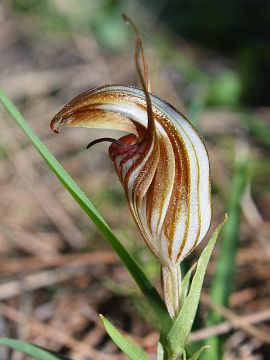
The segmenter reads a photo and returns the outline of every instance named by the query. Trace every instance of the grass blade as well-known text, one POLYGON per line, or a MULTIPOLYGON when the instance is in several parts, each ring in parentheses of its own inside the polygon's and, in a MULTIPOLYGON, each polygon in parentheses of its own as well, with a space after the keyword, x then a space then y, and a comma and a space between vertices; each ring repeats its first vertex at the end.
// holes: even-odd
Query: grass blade
MULTIPOLYGON (((224 232, 219 252, 219 256, 217 260, 217 265, 215 274, 212 285, 211 296, 213 303, 228 306, 228 300, 232 290, 234 280, 235 268, 235 260, 239 236, 239 230, 241 206, 240 202, 244 191, 248 173, 248 159, 245 159, 238 162, 236 166, 235 173, 233 180, 231 193, 229 201, 229 207, 228 212, 229 216, 229 220, 224 232)), ((211 347, 211 351, 207 355, 207 360, 217 360, 221 358, 221 341, 216 337, 212 337, 206 343, 211 347)), ((222 318, 220 315, 213 311, 209 315, 207 322, 208 327, 214 325, 220 322, 222 318)))
POLYGON ((137 284, 156 313, 161 322, 169 325, 171 322, 164 303, 159 294, 153 285, 149 280, 142 269, 124 247, 114 234, 108 225, 96 209, 88 197, 84 193, 77 184, 65 170, 50 151, 46 147, 29 126, 15 106, 4 93, 0 90, 0 100, 8 112, 20 127, 50 168, 55 174, 63 185, 73 197, 84 211, 86 213, 113 248, 126 267, 137 284))
POLYGON ((208 243, 202 253, 198 261, 196 271, 193 278, 188 295, 179 314, 176 319, 168 335, 168 345, 173 359, 177 359, 181 354, 185 346, 188 336, 190 333, 192 326, 196 313, 199 301, 203 282, 209 260, 211 255, 219 233, 227 220, 227 217, 225 217, 224 221, 217 227, 208 243))
POLYGON ((157 351, 157 360, 164 360, 164 350, 162 345, 160 341, 158 342, 157 351))
POLYGON ((130 359, 135 360, 149 360, 149 358, 141 348, 132 340, 125 337, 103 316, 101 314, 100 317, 107 332, 113 341, 130 359))
POLYGON ((36 345, 24 342, 24 341, 6 338, 0 338, 0 344, 21 352, 27 355, 32 356, 36 359, 41 360, 69 360, 69 359, 59 355, 59 356, 48 350, 42 348, 36 345))
POLYGON ((190 357, 189 356, 188 360, 197 360, 205 349, 209 348, 209 346, 204 346, 202 347, 198 350, 190 357))
POLYGON ((180 304, 180 308, 181 308, 185 301, 188 293, 191 277, 191 276, 193 272, 196 267, 196 263, 194 263, 190 268, 184 277, 181 284, 181 293, 180 304))
POLYGON ((255 137, 259 142, 269 148, 270 146, 270 130, 269 125, 264 124, 261 120, 254 116, 248 113, 244 113, 241 117, 242 121, 247 125, 249 133, 255 137))

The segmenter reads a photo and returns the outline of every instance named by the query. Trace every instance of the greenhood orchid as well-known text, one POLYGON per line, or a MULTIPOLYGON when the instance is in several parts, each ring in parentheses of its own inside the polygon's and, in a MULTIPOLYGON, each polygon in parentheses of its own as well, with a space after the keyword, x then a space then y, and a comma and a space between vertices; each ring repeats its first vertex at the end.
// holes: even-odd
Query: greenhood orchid
POLYGON ((139 34, 131 21, 125 16, 125 20, 130 22, 135 32, 136 39, 135 62, 143 90, 136 87, 116 85, 106 85, 89 90, 73 99, 60 111, 56 114, 51 123, 51 129, 57 133, 60 125, 123 130, 128 133, 117 140, 109 138, 99 139, 89 145, 100 141, 107 140, 112 142, 109 148, 109 154, 124 190, 131 213, 146 243, 161 265, 165 300, 170 316, 174 317, 179 310, 181 291, 181 285, 180 262, 200 243, 207 233, 211 219, 211 204, 208 155, 204 144, 199 135, 183 114, 166 102, 149 92, 148 75, 144 52, 139 34), (143 67, 142 71, 140 64, 140 54, 143 67))

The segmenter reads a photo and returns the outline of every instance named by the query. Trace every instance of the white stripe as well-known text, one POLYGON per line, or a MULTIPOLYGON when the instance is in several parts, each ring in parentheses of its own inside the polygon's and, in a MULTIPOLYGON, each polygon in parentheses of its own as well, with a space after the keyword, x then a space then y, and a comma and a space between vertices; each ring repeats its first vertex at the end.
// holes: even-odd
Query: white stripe
MULTIPOLYGON (((188 231, 188 238, 182 253, 181 260, 186 255, 193 246, 196 240, 199 224, 198 213, 199 209, 201 213, 201 229, 199 239, 200 242, 207 232, 211 218, 211 209, 209 191, 209 163, 207 153, 204 144, 194 129, 186 119, 172 107, 158 98, 151 95, 152 106, 164 115, 175 127, 183 141, 187 150, 189 160, 190 172, 189 176, 190 180, 190 199, 189 203, 190 217, 190 227, 188 231), (196 154, 198 159, 200 172, 200 176, 198 179, 198 168, 196 154), (197 186, 198 180, 200 185, 199 192, 197 192, 197 186), (201 205, 198 209, 198 201, 201 205)), ((117 101, 112 103, 104 104, 98 107, 104 110, 118 112, 147 128, 147 112, 132 102, 128 103, 124 102, 124 98, 122 102, 120 96, 117 101)), ((185 233, 185 227, 187 215, 187 210, 180 214, 179 222, 176 227, 175 236, 173 240, 172 253, 173 258, 172 261, 175 261, 185 233)), ((171 181, 170 191, 166 197, 162 211, 162 219, 156 233, 151 235, 157 236, 155 240, 158 242, 157 247, 162 249, 164 260, 169 261, 168 254, 164 247, 168 240, 164 243, 165 236, 163 232, 161 237, 158 235, 162 228, 165 216, 171 196, 173 182, 171 181)), ((137 97, 145 101, 145 96, 143 91, 136 88, 117 86, 99 88, 95 93, 102 92, 119 92, 137 97)), ((147 155, 130 178, 128 183, 130 203, 132 187, 137 177, 151 155, 153 150, 153 143, 147 155)), ((141 209, 135 209, 132 203, 133 211, 136 216, 141 218, 142 224, 148 229, 144 229, 148 232, 149 230, 145 221, 146 217, 145 202, 141 209)), ((158 138, 163 137, 169 142, 167 134, 162 125, 155 120, 158 138)), ((151 225, 154 230, 159 214, 154 212, 151 216, 151 225)), ((129 162, 123 170, 125 176, 128 168, 133 163, 129 162)))

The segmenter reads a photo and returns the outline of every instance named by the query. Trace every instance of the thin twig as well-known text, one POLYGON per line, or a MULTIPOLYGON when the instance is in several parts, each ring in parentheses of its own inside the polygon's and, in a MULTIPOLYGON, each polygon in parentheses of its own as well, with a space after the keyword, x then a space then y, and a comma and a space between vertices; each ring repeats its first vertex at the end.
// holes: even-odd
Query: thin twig
POLYGON ((221 305, 214 304, 211 299, 208 295, 202 293, 201 298, 201 302, 206 305, 213 309, 218 313, 231 322, 234 328, 238 328, 244 331, 251 336, 257 338, 259 341, 270 344, 270 334, 269 334, 264 331, 260 329, 259 329, 243 319, 241 316, 237 315, 232 311, 221 305))
POLYGON ((112 251, 98 251, 94 252, 91 252, 79 254, 55 255, 46 255, 41 258, 30 257, 16 258, 10 258, 6 260, 1 261, 0 273, 16 273, 24 271, 35 270, 41 269, 45 267, 52 266, 56 266, 60 267, 68 264, 71 266, 79 266, 94 265, 100 264, 104 265, 117 263, 118 261, 116 254, 112 251))
MULTIPOLYGON (((50 219, 55 225, 66 241, 75 248, 80 248, 85 246, 85 239, 67 212, 57 199, 48 187, 45 182, 40 181, 38 173, 33 165, 30 157, 26 157, 23 152, 19 152, 17 156, 12 157, 11 160, 20 176, 22 177, 29 189, 33 194, 40 205, 50 219)), ((18 143, 13 139, 9 124, 4 121, 1 124, 5 131, 5 139, 6 141, 5 146, 8 150, 13 152, 20 148, 18 143)))
MULTIPOLYGON (((230 321, 227 321, 222 323, 215 326, 208 327, 203 329, 192 332, 189 338, 189 343, 190 343, 203 340, 209 337, 214 336, 225 334, 232 330, 232 329, 236 329, 240 327, 237 324, 230 321)), ((262 311, 243 316, 241 316, 241 320, 250 325, 252 324, 256 324, 267 321, 270 319, 270 309, 269 309, 262 311)))
POLYGON ((69 265, 62 268, 54 270, 48 270, 33 274, 25 276, 20 280, 13 280, 0 285, 0 300, 5 300, 9 298, 23 294, 23 293, 35 290, 62 282, 78 276, 84 272, 88 270, 88 266, 73 266, 69 265))
POLYGON ((30 317, 19 311, 10 306, 4 304, 0 304, 0 312, 2 316, 22 325, 26 327, 29 327, 33 330, 43 335, 41 337, 56 341, 63 346, 67 346, 68 348, 75 349, 79 350, 92 359, 99 360, 115 360, 120 359, 112 354, 106 355, 92 348, 86 344, 78 341, 61 330, 56 329, 48 325, 42 323, 35 319, 30 317))

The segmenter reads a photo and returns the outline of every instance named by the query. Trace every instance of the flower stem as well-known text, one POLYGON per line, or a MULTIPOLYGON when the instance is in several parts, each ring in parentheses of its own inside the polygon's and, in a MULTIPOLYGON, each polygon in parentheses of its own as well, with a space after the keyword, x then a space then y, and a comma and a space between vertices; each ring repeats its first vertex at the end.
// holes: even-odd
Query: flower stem
POLYGON ((177 266, 167 267, 162 267, 162 274, 163 288, 165 300, 166 305, 170 316, 173 318, 177 315, 179 311, 181 291, 181 272, 179 264, 175 265, 177 266))

